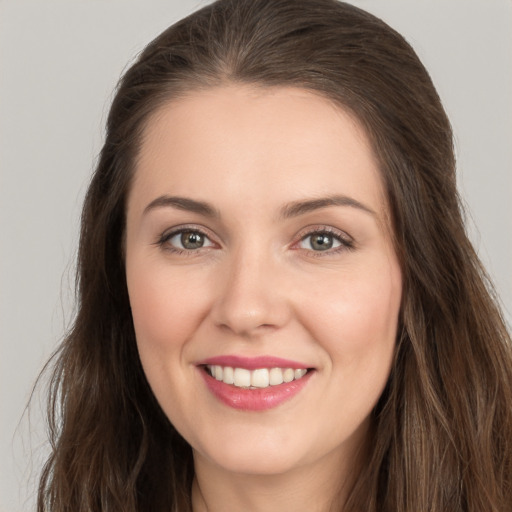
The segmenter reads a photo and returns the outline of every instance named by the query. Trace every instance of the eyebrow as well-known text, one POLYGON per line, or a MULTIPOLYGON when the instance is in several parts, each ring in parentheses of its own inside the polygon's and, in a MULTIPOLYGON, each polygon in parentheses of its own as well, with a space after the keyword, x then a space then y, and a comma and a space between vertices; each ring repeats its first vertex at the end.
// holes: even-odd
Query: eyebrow
POLYGON ((340 195, 327 196, 329 197, 311 199, 311 200, 298 201, 290 203, 281 210, 281 218, 289 218, 298 216, 320 209, 333 206, 346 206, 358 209, 375 216, 377 215, 372 209, 360 202, 348 196, 340 195))
MULTIPOLYGON (((373 210, 362 203, 348 196, 340 195, 335 195, 328 197, 297 201, 289 203, 282 208, 280 216, 285 219, 299 216, 323 208, 335 206, 346 206, 355 208, 375 216, 376 214, 373 210)), ((155 199, 148 204, 144 210, 143 215, 157 208, 166 207, 170 207, 186 211, 197 213, 204 216, 214 218, 220 218, 220 213, 209 203, 184 197, 163 195, 155 199)))
POLYGON ((219 212, 212 206, 206 202, 194 200, 193 199, 177 196, 170 196, 164 195, 155 199, 148 204, 144 210, 143 215, 154 209, 164 207, 171 207, 182 210, 197 213, 204 216, 214 218, 220 217, 219 212))

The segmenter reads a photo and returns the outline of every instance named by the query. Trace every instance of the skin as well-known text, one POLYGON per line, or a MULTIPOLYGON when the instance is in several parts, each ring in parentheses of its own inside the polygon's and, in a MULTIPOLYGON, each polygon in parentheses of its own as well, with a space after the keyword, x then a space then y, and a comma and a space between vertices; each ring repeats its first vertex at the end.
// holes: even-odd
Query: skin
POLYGON ((400 267, 391 242, 388 210, 380 175, 365 132, 352 116, 323 97, 301 89, 230 85, 195 92, 166 104, 148 122, 128 202, 126 240, 126 274, 139 352, 147 378, 164 412, 193 448, 196 474, 193 490, 194 511, 328 510, 332 501, 341 503, 366 447, 371 413, 387 381, 393 359, 402 288, 400 267), (266 355, 292 359, 314 369, 308 383, 297 396, 275 408, 257 412, 232 409, 213 396, 204 383, 198 361, 225 354, 252 357, 266 355), (146 207, 160 196, 178 196, 208 203, 217 215, 165 205, 146 207), (205 233, 204 245, 198 249, 182 249, 179 235, 163 237, 184 226, 205 233), (353 204, 335 204, 291 213, 290 204, 335 196, 349 197, 353 204), (312 245, 311 231, 324 231, 334 247, 323 251, 312 245))

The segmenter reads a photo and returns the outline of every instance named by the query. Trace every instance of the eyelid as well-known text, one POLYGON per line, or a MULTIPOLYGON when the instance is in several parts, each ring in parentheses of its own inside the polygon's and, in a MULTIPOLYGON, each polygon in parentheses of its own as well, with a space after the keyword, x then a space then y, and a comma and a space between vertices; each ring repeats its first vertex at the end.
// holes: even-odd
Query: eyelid
POLYGON ((329 225, 315 225, 306 227, 299 231, 295 238, 296 241, 292 243, 292 248, 298 250, 303 250, 312 253, 316 256, 328 255, 331 254, 346 250, 353 250, 355 247, 355 241, 349 234, 344 231, 329 225), (337 239, 341 245, 335 248, 322 251, 314 251, 310 249, 302 249, 296 246, 309 236, 322 233, 326 233, 337 239))
MULTIPOLYGON (((294 238, 295 241, 291 244, 291 249, 305 251, 315 256, 330 255, 347 250, 353 250, 355 247, 355 241, 349 234, 344 231, 329 225, 315 225, 305 227, 298 232, 294 238), (315 251, 298 247, 299 243, 309 236, 322 233, 326 233, 337 239, 341 244, 337 247, 321 251, 315 251)), ((163 231, 158 237, 155 244, 172 253, 192 255, 202 252, 203 249, 208 249, 215 246, 221 245, 216 240, 216 236, 211 234, 211 231, 203 226, 195 224, 185 224, 172 227, 163 231), (183 249, 165 244, 174 236, 187 231, 198 232, 213 244, 193 250, 189 249, 183 249)))
POLYGON ((185 225, 180 225, 164 230, 157 238, 155 244, 172 253, 192 255, 196 253, 202 252, 203 249, 208 249, 213 246, 217 246, 220 244, 213 239, 217 238, 211 234, 211 231, 202 226, 195 224, 183 224, 185 225), (211 245, 199 248, 194 250, 181 248, 173 246, 166 243, 175 236, 187 231, 199 233, 210 241, 211 245))

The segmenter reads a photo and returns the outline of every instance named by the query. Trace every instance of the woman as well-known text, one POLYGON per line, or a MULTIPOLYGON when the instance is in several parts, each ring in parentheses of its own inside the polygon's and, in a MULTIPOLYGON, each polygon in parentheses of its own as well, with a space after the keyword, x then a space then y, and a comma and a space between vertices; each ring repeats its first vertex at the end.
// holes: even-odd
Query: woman
POLYGON ((79 309, 75 323, 58 355, 50 404, 53 450, 40 481, 39 510, 141 510, 208 511, 231 510, 453 511, 509 510, 512 503, 512 360, 510 338, 488 290, 485 275, 464 232, 455 184, 451 128, 427 73, 408 44, 383 22, 352 6, 330 0, 219 0, 168 29, 147 47, 121 81, 108 118, 106 141, 84 205, 79 258, 79 309))

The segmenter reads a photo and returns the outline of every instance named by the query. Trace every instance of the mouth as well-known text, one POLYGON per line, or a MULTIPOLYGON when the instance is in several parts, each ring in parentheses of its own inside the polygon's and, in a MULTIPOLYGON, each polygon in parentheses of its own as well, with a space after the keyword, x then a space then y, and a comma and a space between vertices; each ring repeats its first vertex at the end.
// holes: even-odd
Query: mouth
POLYGON ((252 358, 242 358, 234 356, 224 356, 203 361, 197 366, 210 393, 221 402, 231 408, 244 411, 262 411, 274 408, 298 395, 307 385, 316 372, 315 368, 310 368, 300 363, 283 359, 266 357, 252 358))
POLYGON ((284 383, 289 383, 303 378, 312 369, 304 368, 282 368, 278 367, 268 368, 259 368, 252 370, 246 368, 216 365, 205 365, 204 368, 207 374, 219 381, 238 388, 247 389, 265 389, 274 386, 278 386, 284 383))

